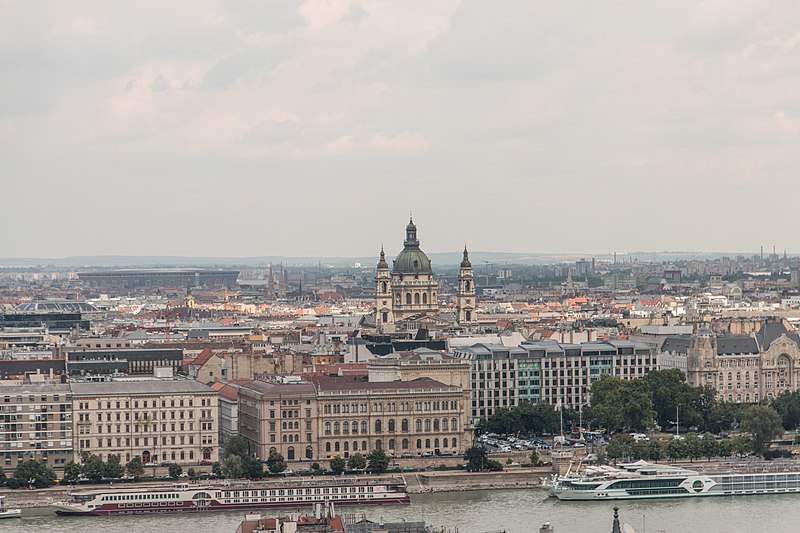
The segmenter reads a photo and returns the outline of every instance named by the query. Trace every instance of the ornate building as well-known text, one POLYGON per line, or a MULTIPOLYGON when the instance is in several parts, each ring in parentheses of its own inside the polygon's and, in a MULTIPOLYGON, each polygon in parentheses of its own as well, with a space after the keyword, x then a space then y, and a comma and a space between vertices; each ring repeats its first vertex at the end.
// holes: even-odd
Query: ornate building
MULTIPOLYGON (((416 227, 412 218, 406 228, 406 236, 403 249, 394 260, 391 271, 385 259, 385 254, 382 246, 376 273, 376 307, 375 324, 382 331, 392 331, 398 321, 439 314, 438 283, 433 276, 430 259, 420 248, 416 227)), ((456 320, 460 326, 467 326, 477 324, 475 313, 475 291, 472 267, 465 247, 463 260, 460 266, 458 282, 457 303, 458 313, 456 320)))

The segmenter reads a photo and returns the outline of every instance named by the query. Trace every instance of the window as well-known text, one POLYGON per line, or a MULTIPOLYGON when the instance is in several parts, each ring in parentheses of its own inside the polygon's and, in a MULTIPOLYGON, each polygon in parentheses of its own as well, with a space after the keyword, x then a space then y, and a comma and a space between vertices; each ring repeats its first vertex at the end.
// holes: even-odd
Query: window
POLYGON ((409 430, 409 424, 407 419, 403 419, 401 422, 401 431, 406 432, 409 430))

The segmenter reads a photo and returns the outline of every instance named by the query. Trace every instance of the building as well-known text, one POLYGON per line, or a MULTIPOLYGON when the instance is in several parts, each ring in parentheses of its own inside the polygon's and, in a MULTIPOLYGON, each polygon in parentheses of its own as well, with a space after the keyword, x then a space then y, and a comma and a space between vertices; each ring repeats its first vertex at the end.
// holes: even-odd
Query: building
POLYGON ((13 331, 23 329, 46 327, 48 333, 52 335, 67 335, 71 333, 78 332, 89 331, 90 325, 89 320, 84 319, 80 313, 68 312, 35 311, 31 312, 14 313, 0 314, 0 331, 5 330, 13 331))
POLYGON ((470 391, 470 363, 463 359, 447 355, 442 352, 423 348, 419 348, 411 351, 394 353, 381 357, 370 359, 367 364, 367 368, 370 380, 382 382, 397 381, 410 381, 425 377, 433 379, 446 385, 459 387, 466 391, 470 391))
POLYGON ((77 376, 126 374, 133 375, 153 375, 157 368, 170 368, 173 372, 177 372, 183 363, 183 350, 179 348, 129 348, 125 349, 72 349, 67 352, 67 369, 70 375, 77 376))
POLYGON ((119 454, 124 463, 135 457, 140 457, 144 464, 167 462, 189 465, 218 461, 218 396, 216 391, 193 380, 179 379, 161 380, 145 380, 72 383, 74 456, 76 461, 84 460, 90 454, 100 455, 105 461, 110 454, 119 454))
POLYGON ((0 455, 2 459, 0 466, 7 471, 12 470, 20 463, 30 459, 41 459, 51 467, 60 467, 73 458, 73 431, 71 390, 68 385, 56 384, 26 384, 22 385, 0 386, 0 455))
POLYGON ((111 288, 128 289, 158 287, 183 287, 216 286, 230 288, 236 288, 239 271, 227 270, 207 270, 184 268, 186 269, 127 269, 78 273, 78 278, 92 288, 111 288))
POLYGON ((298 383, 270 383, 255 381, 240 388, 239 422, 240 434, 247 439, 253 454, 265 460, 271 451, 278 451, 289 460, 311 460, 328 459, 337 455, 348 457, 355 453, 367 454, 376 449, 382 449, 392 457, 408 456, 447 455, 461 453, 471 445, 472 426, 469 422, 467 401, 462 388, 445 384, 429 378, 419 378, 408 381, 367 381, 361 377, 317 376, 310 381, 298 383))
POLYGON ((238 435, 239 428, 238 419, 238 413, 239 397, 238 395, 239 385, 232 383, 226 383, 217 381, 209 386, 218 392, 219 448, 224 449, 225 443, 232 437, 238 435))
POLYGON ((576 409, 589 404, 591 384, 604 375, 616 376, 625 379, 634 379, 658 368, 657 358, 646 344, 623 340, 594 341, 578 344, 570 344, 547 340, 523 341, 519 346, 506 346, 499 344, 478 344, 468 347, 457 347, 453 355, 470 361, 472 365, 471 384, 472 393, 471 404, 473 421, 488 418, 499 408, 513 408, 523 401, 537 403, 541 401, 576 409))
POLYGON ((262 381, 253 381, 239 388, 239 434, 247 440, 252 454, 265 461, 272 451, 278 451, 286 460, 313 459, 319 457, 317 431, 318 422, 316 392, 314 385, 308 382, 296 383, 270 383, 262 381))
POLYGON ((789 330, 783 322, 775 320, 766 320, 757 332, 749 334, 715 334, 703 327, 694 335, 669 337, 664 340, 660 353, 673 359, 685 357, 687 383, 694 386, 708 386, 716 389, 718 400, 741 403, 752 403, 773 399, 784 391, 796 391, 800 382, 800 337, 796 332, 789 330))
POLYGON ((473 327, 478 325, 476 310, 475 288, 473 271, 466 245, 465 245, 462 261, 459 268, 458 282, 456 302, 457 306, 457 324, 462 327, 473 327))

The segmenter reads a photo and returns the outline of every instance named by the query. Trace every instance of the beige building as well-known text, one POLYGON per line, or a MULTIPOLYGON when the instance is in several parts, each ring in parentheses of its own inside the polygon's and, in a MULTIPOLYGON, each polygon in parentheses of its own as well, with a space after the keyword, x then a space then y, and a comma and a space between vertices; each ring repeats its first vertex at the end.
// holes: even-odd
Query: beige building
POLYGON ((230 381, 237 381, 254 380, 257 376, 268 374, 289 374, 303 372, 304 354, 295 352, 277 351, 270 353, 214 353, 210 350, 205 350, 188 365, 190 377, 202 383, 210 383, 221 380, 230 381))
POLYGON ((756 333, 748 335, 714 334, 704 328, 692 336, 668 337, 662 345, 661 352, 674 357, 686 356, 686 381, 692 386, 709 386, 717 390, 717 400, 740 403, 753 403, 772 399, 783 392, 797 390, 800 379, 800 336, 786 327, 782 322, 770 320, 764 323, 756 333))
POLYGON ((348 457, 355 453, 367 454, 375 449, 383 449, 393 457, 461 453, 472 444, 467 395, 461 387, 447 384, 425 377, 404 381, 366 381, 362 378, 342 377, 316 377, 313 381, 294 384, 274 384, 255 381, 239 389, 239 433, 249 441, 252 453, 265 460, 271 451, 279 451, 286 459, 327 459, 337 455, 348 457))
POLYGON ((218 461, 218 399, 216 391, 193 380, 176 379, 172 380, 146 380, 72 383, 74 456, 77 462, 92 454, 100 455, 104 459, 113 454, 119 454, 123 463, 138 455, 144 464, 170 462, 186 465, 218 461))
POLYGON ((470 362, 463 359, 447 355, 437 351, 424 348, 420 348, 412 351, 393 353, 384 356, 371 358, 367 364, 370 381, 378 381, 383 382, 400 380, 409 381, 425 377, 433 379, 446 385, 457 386, 466 391, 470 390, 470 374, 471 366, 470 362))
POLYGON ((261 381, 254 381, 239 388, 239 434, 247 440, 250 446, 250 452, 260 459, 267 460, 271 451, 277 451, 288 460, 317 458, 317 404, 315 387, 310 383, 269 383, 261 381))
POLYGON ((71 393, 68 385, 54 384, 27 384, 0 387, 0 456, 2 460, 0 466, 6 470, 13 470, 20 463, 30 459, 42 459, 51 467, 60 467, 73 458, 73 445, 72 404, 71 393))

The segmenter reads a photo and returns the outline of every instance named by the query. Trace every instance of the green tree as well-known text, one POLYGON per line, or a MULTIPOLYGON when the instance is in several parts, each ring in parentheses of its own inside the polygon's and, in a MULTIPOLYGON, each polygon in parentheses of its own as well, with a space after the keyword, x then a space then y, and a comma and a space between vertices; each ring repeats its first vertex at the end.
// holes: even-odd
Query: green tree
POLYGON ((668 427, 676 418, 676 413, 679 405, 681 410, 681 421, 690 426, 698 421, 699 417, 694 409, 690 405, 691 387, 685 383, 685 377, 682 371, 678 369, 668 369, 648 373, 641 379, 646 383, 651 395, 656 423, 663 428, 668 427))
MULTIPOLYGON (((264 477, 264 465, 258 460, 250 455, 246 455, 241 458, 244 478, 252 479, 264 477)), ((286 469, 285 461, 284 466, 282 471, 286 469)))
POLYGON ((267 466, 270 472, 274 474, 280 473, 286 470, 287 466, 286 462, 281 454, 276 451, 272 451, 274 452, 270 452, 267 462, 267 466))
POLYGON ((741 428, 752 435, 752 449, 755 454, 762 455, 764 451, 770 447, 772 440, 783 435, 783 428, 780 415, 772 407, 756 405, 758 406, 751 406, 744 411, 743 415, 741 428))
POLYGON ((347 461, 347 468, 350 470, 361 470, 366 468, 367 464, 366 458, 360 453, 354 453, 347 461))
POLYGON ((650 391, 646 382, 640 379, 634 380, 623 380, 617 377, 603 376, 591 386, 592 404, 592 413, 599 423, 611 430, 621 430, 626 429, 643 431, 652 426, 653 422, 653 405, 650 391))
POLYGON ((244 437, 237 435, 229 438, 225 444, 224 451, 224 456, 228 456, 233 455, 241 457, 248 455, 248 446, 247 441, 244 437))
POLYGON ((127 463, 126 467, 127 473, 135 478, 141 477, 144 473, 144 466, 139 456, 135 456, 127 463))
POLYGON ((56 477, 55 473, 44 461, 36 459, 30 459, 18 465, 14 472, 14 478, 20 486, 26 486, 31 485, 37 488, 42 488, 51 486, 56 477))
POLYGON ((195 469, 193 468, 189 468, 187 472, 189 478, 193 480, 197 478, 197 473, 195 469))
POLYGON ((320 464, 317 462, 313 462, 311 465, 311 470, 313 474, 318 474, 322 473, 322 469, 320 464))
POLYGON ((217 461, 212 464, 212 474, 216 476, 222 476, 221 462, 217 461))
POLYGON ((382 448, 377 448, 368 454, 367 459, 367 469, 370 473, 377 474, 386 472, 389 464, 389 459, 388 457, 382 448))
POLYGON ((718 447, 717 454, 721 457, 731 457, 734 453, 734 448, 732 440, 728 439, 725 439, 718 442, 717 447, 718 447))
POLYGON ((672 438, 667 444, 666 450, 668 458, 674 461, 687 456, 687 449, 684 440, 677 438, 672 438))
POLYGON ((91 453, 82 467, 82 472, 85 477, 94 482, 98 482, 102 479, 105 465, 101 457, 91 453))
POLYGON ((81 473, 81 466, 70 459, 65 465, 64 470, 64 474, 63 478, 66 482, 71 483, 77 482, 81 473))
POLYGON ((465 451, 465 458, 467 461, 467 470, 471 472, 481 471, 484 469, 488 456, 486 449, 481 446, 473 446, 465 451))
POLYGON ((707 432, 703 435, 702 442, 702 456, 706 457, 710 461, 714 457, 720 453, 720 447, 717 442, 713 434, 707 432))
POLYGON ((182 467, 179 465, 175 463, 171 463, 168 467, 168 473, 169 477, 173 479, 177 479, 182 473, 182 467))
POLYGON ((540 462, 540 459, 536 450, 534 450, 536 449, 532 450, 529 456, 530 461, 533 466, 539 466, 540 462))
POLYGON ((124 475, 125 469, 121 463, 121 459, 119 454, 111 454, 106 462, 103 467, 103 477, 115 479, 120 478, 124 475))
POLYGON ((703 443, 696 433, 691 433, 686 436, 684 443, 685 445, 686 454, 689 458, 691 462, 703 456, 703 443))
POLYGON ((346 467, 346 462, 342 457, 337 455, 330 459, 330 469, 333 473, 337 475, 343 473, 346 467))
POLYGON ((235 479, 241 479, 244 475, 244 470, 241 456, 232 454, 224 457, 224 458, 221 462, 221 472, 226 478, 235 479))
POLYGON ((652 439, 648 444, 648 454, 647 459, 656 462, 663 459, 666 455, 666 452, 664 443, 657 439, 652 439))
POLYGON ((800 391, 792 391, 794 392, 785 391, 776 397, 771 406, 777 411, 781 418, 783 427, 787 430, 793 430, 800 427, 800 391))
POLYGON ((649 456, 650 447, 649 443, 643 440, 635 441, 631 444, 630 449, 630 454, 633 460, 640 460, 647 459, 649 456))

